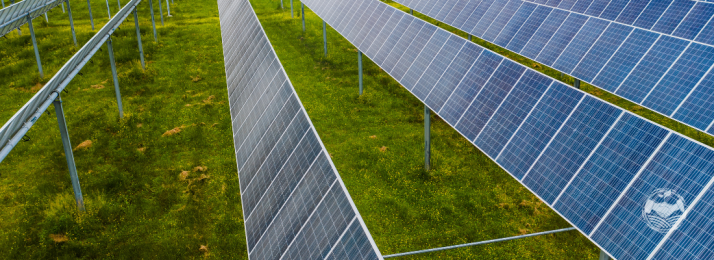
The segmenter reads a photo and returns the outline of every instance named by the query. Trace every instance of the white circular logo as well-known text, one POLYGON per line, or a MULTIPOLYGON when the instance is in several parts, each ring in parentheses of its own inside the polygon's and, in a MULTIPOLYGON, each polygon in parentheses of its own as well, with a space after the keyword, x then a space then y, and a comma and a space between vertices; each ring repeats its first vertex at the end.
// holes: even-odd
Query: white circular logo
POLYGON ((642 212, 642 216, 648 226, 655 231, 662 233, 667 233, 677 221, 685 211, 685 202, 682 196, 678 195, 673 189, 657 189, 649 195, 646 201, 642 212))

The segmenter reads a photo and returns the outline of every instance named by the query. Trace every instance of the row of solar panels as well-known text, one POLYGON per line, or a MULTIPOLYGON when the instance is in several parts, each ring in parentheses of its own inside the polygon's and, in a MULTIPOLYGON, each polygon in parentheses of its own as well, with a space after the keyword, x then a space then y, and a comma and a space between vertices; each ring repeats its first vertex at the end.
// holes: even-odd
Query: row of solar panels
POLYGON ((670 258, 681 259, 712 258, 714 202, 714 151, 703 145, 557 81, 376 0, 307 0, 305 4, 447 122, 599 246, 618 259, 670 258))
POLYGON ((250 259, 382 259, 354 204, 346 190, 301 103, 281 65, 248 0, 220 0, 218 3, 233 131, 248 249, 250 259))
POLYGON ((518 0, 398 0, 398 2, 459 29, 563 72, 700 130, 714 135, 714 73, 711 69, 714 62, 714 22, 714 4, 687 0, 642 1, 638 0, 594 0, 533 1, 529 2, 518 0))
POLYGON ((33 19, 45 13, 51 9, 61 4, 64 1, 56 0, 25 0, 9 6, 0 10, 0 37, 17 28, 27 23, 27 16, 29 15, 31 19, 33 19))

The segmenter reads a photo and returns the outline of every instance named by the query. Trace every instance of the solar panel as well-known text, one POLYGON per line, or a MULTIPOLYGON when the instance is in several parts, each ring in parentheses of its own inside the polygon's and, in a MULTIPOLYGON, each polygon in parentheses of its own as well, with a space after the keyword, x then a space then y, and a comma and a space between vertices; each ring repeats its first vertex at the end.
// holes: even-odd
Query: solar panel
MULTIPOLYGON (((605 251, 616 259, 671 258, 710 258, 714 239, 709 219, 714 211, 714 150, 586 93, 555 81, 545 75, 504 58, 497 54, 409 15, 402 15, 392 7, 377 0, 366 0, 377 4, 366 4, 377 13, 387 14, 390 18, 380 17, 373 21, 387 21, 376 35, 370 46, 359 47, 379 66, 389 63, 393 68, 386 71, 450 125, 605 251), (431 38, 418 37, 427 28, 431 38), (387 58, 401 60, 390 64, 387 58), (405 76, 393 75, 406 70, 405 76), (407 58, 414 62, 401 62, 407 58)), ((613 51, 612 42, 634 32, 618 24, 612 24, 582 42, 602 52, 613 51)), ((342 8, 345 1, 309 0, 304 4, 315 7, 316 14, 331 24, 343 16, 359 10, 342 8), (323 17, 329 12, 332 18, 323 17)), ((697 94, 700 102, 693 104, 710 110, 711 92, 697 94)), ((590 24, 587 19, 574 18, 569 26, 581 27, 590 24)), ((644 38, 634 45, 654 44, 657 37, 644 38)), ((457 20, 461 15, 445 15, 457 20)), ((373 26, 365 21, 363 28, 373 26)), ((586 13, 590 9, 578 7, 586 13)), ((430 9, 430 13, 444 14, 430 9)))
POLYGON ((23 0, 25 1, 18 2, 0 10, 0 37, 21 26, 27 23, 27 15, 32 19, 45 13, 51 9, 61 4, 64 1, 56 0, 23 0))
POLYGON ((471 34, 563 72, 702 131, 712 134, 710 126, 714 120, 714 114, 706 107, 695 105, 702 97, 695 94, 711 88, 711 82, 703 80, 713 74, 712 69, 714 62, 714 3, 685 0, 646 1, 642 0, 619 0, 615 1, 587 0, 583 1, 487 0, 456 4, 464 8, 451 8, 455 3, 451 0, 397 0, 402 4, 471 34), (446 14, 434 10, 450 10, 446 14))
POLYGON ((218 2, 234 141, 249 259, 383 259, 349 195, 279 61, 248 0, 223 0, 218 2))

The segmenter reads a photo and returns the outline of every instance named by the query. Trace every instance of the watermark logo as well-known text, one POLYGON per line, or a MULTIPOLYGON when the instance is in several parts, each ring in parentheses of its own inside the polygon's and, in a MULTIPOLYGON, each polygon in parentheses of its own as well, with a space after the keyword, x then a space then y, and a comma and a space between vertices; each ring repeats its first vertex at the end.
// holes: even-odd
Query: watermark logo
POLYGON ((683 197, 679 195, 672 189, 657 189, 649 195, 646 201, 642 212, 642 216, 648 226, 655 231, 662 233, 667 233, 682 215, 684 213, 686 204, 683 197))

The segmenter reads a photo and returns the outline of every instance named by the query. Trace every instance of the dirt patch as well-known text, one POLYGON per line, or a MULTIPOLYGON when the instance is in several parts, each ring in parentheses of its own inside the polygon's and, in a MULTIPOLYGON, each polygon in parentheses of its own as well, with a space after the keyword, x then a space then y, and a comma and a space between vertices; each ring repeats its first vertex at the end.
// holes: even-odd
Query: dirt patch
POLYGON ((170 130, 167 130, 164 134, 163 132, 162 137, 171 136, 176 134, 182 131, 183 126, 181 127, 176 127, 170 130))
POLYGON ((31 92, 35 93, 39 91, 44 85, 40 83, 37 83, 36 85, 31 88, 31 92))
POLYGON ((385 146, 383 146, 379 148, 380 152, 387 152, 385 151, 389 148, 385 146))
POLYGON ((197 166, 193 168, 194 173, 195 172, 199 172, 197 171, 203 172, 207 171, 208 168, 205 166, 197 166))
POLYGON ((137 151, 142 152, 144 152, 146 149, 146 147, 140 147, 142 148, 137 148, 137 151))
POLYGON ((179 178, 182 180, 186 180, 188 177, 190 173, 189 171, 183 171, 179 174, 179 178))
POLYGON ((378 137, 375 135, 373 135, 368 137, 371 139, 375 139, 378 137))
POLYGON ((210 95, 207 99, 203 100, 204 103, 208 104, 212 103, 212 102, 215 98, 215 96, 214 95, 210 95))
POLYGON ((81 150, 85 150, 91 147, 93 143, 92 142, 91 140, 88 140, 84 141, 74 148, 73 151, 81 150))
POLYGON ((50 234, 49 237, 56 243, 63 243, 68 241, 69 240, 67 236, 63 234, 50 234))

